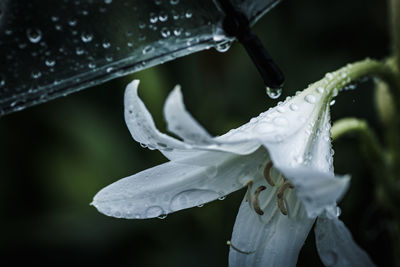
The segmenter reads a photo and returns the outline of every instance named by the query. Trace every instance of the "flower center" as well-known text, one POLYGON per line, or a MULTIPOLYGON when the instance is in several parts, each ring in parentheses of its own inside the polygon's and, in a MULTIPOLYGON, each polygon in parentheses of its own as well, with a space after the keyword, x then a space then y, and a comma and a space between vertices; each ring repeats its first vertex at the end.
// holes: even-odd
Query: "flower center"
MULTIPOLYGON (((252 206, 255 212, 260 215, 265 214, 260 205, 259 198, 260 193, 266 189, 266 186, 258 186, 252 195, 253 181, 251 180, 244 185, 248 187, 247 188, 246 200, 247 202, 251 201, 252 206)), ((285 202, 285 193, 287 189, 292 189, 295 187, 283 176, 283 183, 278 187, 277 192, 277 205, 279 209, 283 215, 287 215, 288 211, 285 202)), ((269 161, 264 168, 263 175, 269 185, 273 187, 276 185, 270 174, 271 169, 273 165, 272 161, 269 161)))

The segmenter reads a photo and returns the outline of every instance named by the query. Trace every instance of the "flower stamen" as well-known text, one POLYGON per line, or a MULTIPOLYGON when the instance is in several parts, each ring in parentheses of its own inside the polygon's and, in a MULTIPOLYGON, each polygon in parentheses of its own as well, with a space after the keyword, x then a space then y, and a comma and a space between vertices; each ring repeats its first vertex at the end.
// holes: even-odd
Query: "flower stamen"
POLYGON ((244 254, 248 255, 253 253, 256 251, 245 251, 241 250, 232 244, 230 240, 228 240, 227 243, 228 247, 229 246, 236 251, 242 254, 244 254))
POLYGON ((264 172, 263 173, 266 180, 271 186, 275 186, 275 184, 273 180, 270 175, 270 171, 273 165, 272 161, 269 161, 266 165, 264 169, 264 172))
POLYGON ((256 213, 260 215, 263 215, 264 213, 262 209, 260 207, 258 197, 261 191, 265 190, 267 188, 264 186, 260 186, 255 190, 253 200, 253 207, 256 213))
POLYGON ((243 185, 246 186, 247 186, 246 198, 246 202, 248 202, 250 197, 251 197, 251 192, 253 184, 253 182, 254 181, 250 180, 248 181, 243 185))
POLYGON ((281 185, 279 189, 278 188, 277 201, 278 207, 283 215, 287 215, 288 213, 284 200, 284 194, 285 192, 288 188, 293 189, 294 187, 290 182, 285 179, 285 182, 281 185))

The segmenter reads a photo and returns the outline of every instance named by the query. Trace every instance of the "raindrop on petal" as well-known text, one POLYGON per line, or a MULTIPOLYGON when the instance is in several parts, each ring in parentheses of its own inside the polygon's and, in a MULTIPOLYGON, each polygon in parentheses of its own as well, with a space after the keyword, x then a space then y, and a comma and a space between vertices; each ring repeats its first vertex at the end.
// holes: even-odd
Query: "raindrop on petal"
POLYGON ((266 94, 272 99, 276 99, 280 97, 282 93, 282 88, 272 88, 267 86, 266 89, 266 94))

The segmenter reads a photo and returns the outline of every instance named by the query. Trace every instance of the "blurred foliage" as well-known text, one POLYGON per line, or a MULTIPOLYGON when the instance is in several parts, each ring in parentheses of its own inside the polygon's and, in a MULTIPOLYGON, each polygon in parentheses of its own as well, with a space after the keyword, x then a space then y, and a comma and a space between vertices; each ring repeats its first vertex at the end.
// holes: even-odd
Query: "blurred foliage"
MULTIPOLYGON (((123 119, 123 95, 126 84, 133 78, 141 79, 140 93, 160 129, 165 130, 162 114, 163 101, 175 84, 181 84, 188 109, 215 136, 244 123, 277 102, 266 97, 262 81, 243 48, 236 42, 227 53, 218 53, 213 49, 183 58, 41 105, 0 118, 0 168, 1 254, 3 262, 11 262, 15 265, 23 264, 37 264, 43 266, 85 266, 89 265, 136 266, 226 266, 228 257, 226 242, 230 238, 236 214, 244 191, 233 193, 223 201, 217 201, 200 208, 189 209, 170 215, 165 220, 155 219, 141 221, 110 218, 98 213, 89 203, 96 192, 116 180, 166 161, 160 153, 141 148, 131 137, 123 119)), ((382 58, 390 54, 387 7, 385 1, 375 0, 330 1, 305 0, 301 1, 284 1, 258 22, 254 29, 286 74, 286 82, 282 99, 304 88, 308 84, 321 78, 326 72, 334 70, 350 62, 368 57, 382 58)), ((335 172, 353 175, 351 187, 341 204, 343 212, 341 218, 351 230, 356 241, 367 250, 379 266, 392 266, 392 252, 388 234, 387 214, 376 208, 370 170, 365 164, 354 138, 348 137, 335 142, 335 172)), ((379 124, 376 119, 373 106, 373 84, 369 82, 361 84, 355 91, 341 93, 332 109, 332 120, 347 116, 365 117, 379 134, 379 124)), ((321 266, 311 233, 301 253, 298 266, 321 266)))

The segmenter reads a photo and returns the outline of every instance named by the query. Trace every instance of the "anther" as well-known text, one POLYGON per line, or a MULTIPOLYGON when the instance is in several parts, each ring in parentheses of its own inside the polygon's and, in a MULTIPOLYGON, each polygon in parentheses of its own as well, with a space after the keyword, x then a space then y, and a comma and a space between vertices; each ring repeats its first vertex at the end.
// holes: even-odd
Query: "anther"
POLYGON ((242 254, 244 254, 248 255, 253 253, 256 251, 245 251, 241 250, 232 244, 231 241, 228 240, 227 243, 228 247, 229 246, 236 251, 242 254))
POLYGON ((253 184, 253 182, 254 181, 250 180, 246 182, 244 186, 247 186, 246 198, 246 202, 248 202, 250 197, 251 192, 253 184))
POLYGON ((275 186, 275 184, 270 175, 270 171, 273 165, 272 161, 269 161, 266 165, 264 169, 264 173, 263 173, 266 180, 271 186, 275 186))
POLYGON ((260 186, 255 190, 253 200, 253 207, 256 213, 260 215, 263 215, 264 213, 260 207, 259 203, 258 196, 259 195, 261 191, 265 190, 267 188, 264 186, 260 186))
POLYGON ((278 207, 283 215, 287 215, 288 213, 287 209, 284 202, 284 194, 285 192, 288 188, 293 189, 294 187, 289 181, 285 181, 281 187, 279 188, 277 196, 277 201, 278 207))

